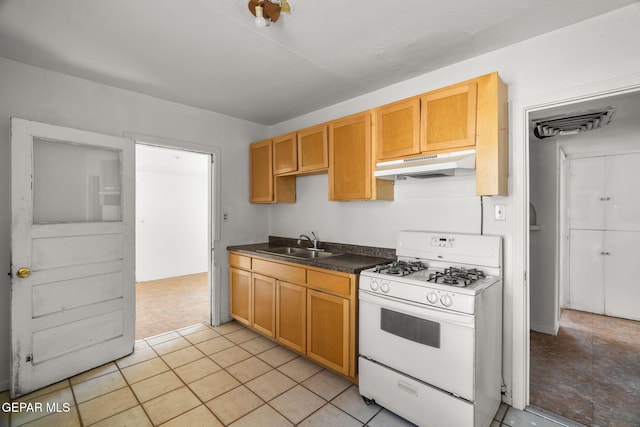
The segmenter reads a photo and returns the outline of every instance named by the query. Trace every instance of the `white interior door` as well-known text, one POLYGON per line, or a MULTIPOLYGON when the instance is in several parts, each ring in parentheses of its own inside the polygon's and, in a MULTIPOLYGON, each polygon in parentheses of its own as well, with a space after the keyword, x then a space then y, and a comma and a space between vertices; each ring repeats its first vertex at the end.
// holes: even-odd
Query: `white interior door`
POLYGON ((606 188, 605 192, 606 208, 606 230, 631 231, 640 231, 640 193, 634 188, 640 180, 640 153, 631 153, 627 154, 610 156, 606 157, 606 188))
POLYGON ((571 162, 569 204, 570 225, 572 229, 604 229, 605 225, 605 213, 604 204, 606 200, 604 178, 605 180, 605 162, 603 157, 573 159, 571 162))
POLYGON ((12 197, 11 396, 16 397, 121 357, 133 351, 135 336, 134 209, 134 144, 131 140, 12 118, 12 197))
POLYGON ((640 276, 640 265, 638 261, 640 257, 640 232, 618 231, 605 231, 605 293, 604 298, 606 315, 636 320, 640 320, 640 311, 638 307, 640 300, 640 287, 636 278, 640 276))
POLYGON ((570 230, 570 263, 569 304, 568 308, 600 314, 604 314, 604 272, 605 250, 603 246, 604 232, 597 230, 570 230))

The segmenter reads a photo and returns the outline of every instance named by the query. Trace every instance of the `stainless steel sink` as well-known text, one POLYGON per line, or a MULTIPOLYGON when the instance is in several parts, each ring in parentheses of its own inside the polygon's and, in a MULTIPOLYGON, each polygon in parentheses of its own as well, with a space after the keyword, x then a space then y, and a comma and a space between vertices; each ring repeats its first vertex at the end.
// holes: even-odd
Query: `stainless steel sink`
POLYGON ((302 259, 314 259, 331 257, 341 255, 340 253, 334 253, 321 250, 314 250, 296 247, 280 247, 276 248, 272 248, 263 250, 259 250, 256 252, 279 255, 293 258, 302 259))
POLYGON ((292 255, 293 256, 297 258, 313 259, 316 258, 325 258, 335 256, 340 254, 330 252, 314 250, 308 250, 305 252, 299 252, 292 255))
POLYGON ((270 253, 274 254, 285 255, 289 255, 306 252, 307 250, 303 248, 293 247, 279 247, 277 248, 272 248, 264 250, 259 250, 258 252, 270 253))

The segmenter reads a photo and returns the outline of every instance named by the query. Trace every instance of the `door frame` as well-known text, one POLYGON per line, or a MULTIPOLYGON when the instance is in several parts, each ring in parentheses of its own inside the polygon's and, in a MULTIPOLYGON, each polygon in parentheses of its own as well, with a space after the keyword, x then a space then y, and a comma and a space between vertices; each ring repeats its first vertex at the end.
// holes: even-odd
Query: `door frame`
POLYGON ((530 314, 529 308, 530 300, 528 275, 530 270, 529 237, 529 190, 530 168, 529 150, 530 142, 530 129, 529 118, 531 113, 554 107, 640 91, 640 72, 622 77, 594 83, 542 95, 514 100, 512 111, 516 112, 510 125, 519 130, 521 134, 514 134, 510 145, 513 155, 512 159, 514 222, 512 242, 514 255, 512 270, 513 274, 512 291, 513 332, 511 350, 511 391, 505 401, 516 409, 524 410, 529 404, 530 346, 529 348, 530 314))
POLYGON ((210 323, 214 326, 221 325, 221 304, 220 297, 221 293, 220 264, 220 260, 216 258, 216 245, 220 240, 221 211, 220 206, 221 149, 216 146, 211 146, 185 141, 153 136, 130 132, 125 132, 124 136, 134 140, 135 145, 145 145, 163 148, 195 152, 211 156, 212 161, 208 178, 209 187, 208 218, 208 275, 210 299, 210 323))

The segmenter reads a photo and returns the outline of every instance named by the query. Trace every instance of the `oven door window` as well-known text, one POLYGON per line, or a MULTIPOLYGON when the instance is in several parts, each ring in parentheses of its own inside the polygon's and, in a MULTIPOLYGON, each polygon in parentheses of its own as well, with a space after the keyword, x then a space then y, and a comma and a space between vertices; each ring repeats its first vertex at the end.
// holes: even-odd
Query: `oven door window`
POLYGON ((384 308, 381 308, 381 329, 392 334, 418 343, 437 348, 440 348, 440 324, 435 322, 384 308))

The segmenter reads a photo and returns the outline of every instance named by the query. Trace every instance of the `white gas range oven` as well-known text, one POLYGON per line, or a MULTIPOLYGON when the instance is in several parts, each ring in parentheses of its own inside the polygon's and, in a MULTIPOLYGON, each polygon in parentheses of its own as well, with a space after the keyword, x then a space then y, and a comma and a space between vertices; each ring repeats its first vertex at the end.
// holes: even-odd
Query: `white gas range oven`
POLYGON ((401 231, 397 239, 396 262, 362 271, 359 283, 359 390, 366 402, 373 401, 408 420, 421 426, 486 427, 490 424, 501 402, 502 318, 502 245, 500 236, 492 236, 420 231, 401 231))

